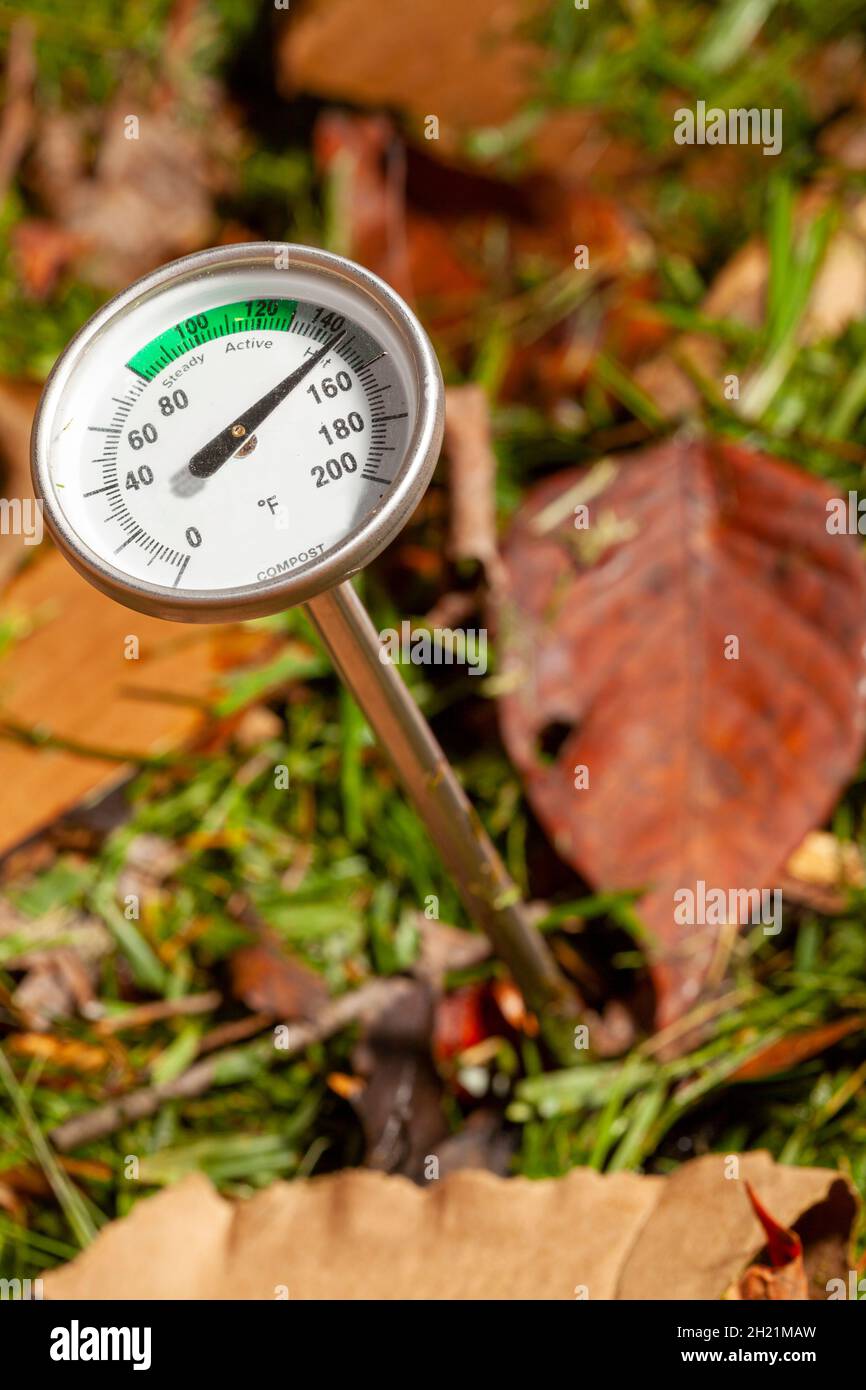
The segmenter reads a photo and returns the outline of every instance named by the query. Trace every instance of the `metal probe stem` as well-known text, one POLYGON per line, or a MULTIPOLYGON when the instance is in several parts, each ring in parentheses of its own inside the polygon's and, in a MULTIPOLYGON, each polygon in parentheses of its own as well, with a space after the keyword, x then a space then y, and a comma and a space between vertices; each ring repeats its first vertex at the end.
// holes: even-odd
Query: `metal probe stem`
POLYGON ((338 671, 380 741, 438 849, 471 919, 488 937, 496 953, 508 966, 532 1011, 570 1018, 577 1014, 577 1000, 542 937, 527 921, 517 888, 399 672, 380 658, 381 647, 374 626, 351 584, 346 582, 307 601, 306 608, 338 671))

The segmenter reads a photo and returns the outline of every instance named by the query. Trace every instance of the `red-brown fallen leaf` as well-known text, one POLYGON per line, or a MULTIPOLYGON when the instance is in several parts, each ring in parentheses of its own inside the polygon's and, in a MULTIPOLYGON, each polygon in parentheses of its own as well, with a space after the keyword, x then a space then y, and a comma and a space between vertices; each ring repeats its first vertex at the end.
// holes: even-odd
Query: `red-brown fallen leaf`
POLYGON ((866 571, 855 537, 827 533, 827 486, 785 462, 729 444, 684 437, 606 465, 606 473, 571 471, 541 483, 522 507, 505 548, 506 586, 499 613, 505 687, 499 708, 505 745, 525 781, 533 808, 562 856, 592 882, 607 889, 646 888, 639 910, 654 939, 653 966, 661 1024, 679 1017, 700 992, 717 943, 718 927, 682 926, 674 918, 677 889, 761 889, 772 884, 775 871, 809 828, 821 822, 856 765, 864 735, 866 571), (575 530, 575 507, 588 498, 590 528, 575 530), (725 657, 732 637, 739 639, 738 660, 725 657))
POLYGON ((437 1062, 444 1064, 489 1038, 512 1033, 535 1037, 539 1029, 536 1016, 527 1010, 521 994, 511 979, 495 979, 461 986, 438 999, 435 1009, 433 1035, 433 1054, 437 1062))
POLYGON ((317 166, 331 177, 335 221, 348 253, 383 275, 405 296, 411 293, 405 238, 405 172, 403 148, 390 121, 384 116, 357 117, 335 112, 326 112, 315 124, 314 147, 317 166))
POLYGON ((355 0, 318 0, 305 6, 295 22, 283 28, 277 57, 284 89, 291 96, 301 89, 367 106, 403 108, 422 121, 432 112, 445 127, 461 128, 505 122, 531 93, 533 79, 545 57, 540 46, 526 37, 526 20, 539 10, 539 0, 499 0, 493 7, 488 0, 416 0, 412 6, 398 6, 379 0, 365 8, 365 23, 359 27, 355 0))
POLYGON ((746 1180, 745 1188, 754 1211, 766 1234, 770 1266, 752 1265, 744 1274, 729 1296, 743 1300, 804 1301, 809 1299, 809 1286, 804 1263, 802 1242, 796 1233, 780 1225, 762 1205, 750 1183, 746 1180))
MULTIPOLYGON (((305 90, 361 108, 399 110, 414 141, 427 145, 435 159, 466 162, 465 134, 480 127, 501 127, 527 109, 548 56, 538 33, 532 33, 531 17, 544 8, 543 0, 414 0, 410 6, 395 6, 391 0, 366 0, 363 30, 358 27, 355 0, 308 0, 296 20, 282 29, 277 52, 278 84, 288 97, 305 90), (430 116, 436 117, 435 137, 430 128, 430 116)), ((609 182, 647 175, 647 148, 609 128, 602 112, 558 108, 534 114, 520 142, 521 168, 547 170, 563 181, 584 181, 600 172, 609 182)))
MULTIPOLYGON (((314 152, 318 168, 330 177, 334 219, 339 231, 342 250, 382 276, 408 300, 424 300, 426 323, 464 323, 484 285, 454 231, 458 222, 466 242, 469 218, 476 238, 483 223, 484 207, 465 206, 467 188, 476 193, 478 184, 495 196, 507 190, 505 185, 454 176, 452 187, 443 183, 441 192, 460 204, 456 211, 440 201, 429 213, 407 207, 407 152, 394 125, 386 116, 360 116, 327 111, 318 118, 314 134, 314 152)), ((424 179, 428 185, 437 166, 426 166, 424 179)))
MULTIPOLYGON (((243 153, 234 115, 220 97, 219 86, 196 83, 194 98, 186 78, 184 103, 177 104, 162 90, 120 89, 111 103, 100 110, 100 128, 95 146, 86 113, 42 113, 33 156, 32 180, 41 208, 54 227, 52 240, 46 227, 40 227, 41 254, 49 261, 42 271, 49 285, 52 256, 64 261, 74 253, 76 275, 104 289, 125 285, 159 263, 208 244, 215 232, 214 198, 231 190, 243 153), (138 125, 132 128, 130 113, 136 113, 138 125), (195 120, 188 119, 187 110, 195 110, 195 120)), ((17 248, 26 268, 34 253, 26 242, 17 248)))
POLYGON ((861 112, 851 112, 842 116, 823 131, 819 143, 820 152, 825 158, 846 168, 861 172, 866 170, 866 119, 861 112))
POLYGON ((827 1049, 838 1041, 852 1033, 863 1029, 866 1019, 862 1015, 840 1019, 825 1025, 801 1031, 772 1043, 740 1066, 729 1080, 734 1081, 758 1080, 787 1070, 827 1049))
POLYGON ((425 151, 407 146, 393 122, 384 116, 325 111, 317 120, 313 142, 317 166, 330 180, 330 198, 341 249, 388 280, 406 298, 421 306, 425 323, 457 356, 474 340, 476 315, 489 299, 506 300, 505 313, 516 321, 529 312, 519 267, 547 265, 551 276, 569 277, 577 243, 592 247, 592 273, 620 277, 607 295, 605 313, 559 323, 540 341, 520 344, 520 333, 510 335, 504 392, 524 399, 527 389, 553 404, 581 384, 602 342, 626 364, 663 343, 670 331, 649 306, 657 288, 647 269, 654 255, 649 239, 616 199, 568 185, 549 173, 516 181, 498 179, 465 167, 445 167, 425 151), (489 239, 508 225, 507 263, 500 266, 495 285, 489 282, 489 239))
POLYGON ((420 1182, 430 1154, 435 1154, 448 1129, 442 1105, 443 1085, 431 1058, 431 1037, 434 1019, 432 990, 425 981, 413 981, 390 1003, 367 1018, 351 1057, 354 1074, 364 1082, 361 1091, 348 1097, 362 1123, 365 1139, 365 1167, 400 1173, 420 1182))
POLYGON ((34 25, 27 19, 19 19, 12 24, 7 47, 5 66, 4 98, 0 123, 0 199, 4 198, 15 175, 30 138, 34 117, 33 91, 36 74, 34 25))
POLYGON ((775 1269, 781 1268, 802 1254, 802 1242, 797 1234, 780 1225, 761 1204, 751 1184, 746 1180, 745 1187, 754 1211, 764 1229, 767 1239, 767 1247, 771 1265, 775 1269))
POLYGON ((736 1290, 729 1297, 746 1301, 805 1301, 809 1299, 808 1284, 803 1266, 802 1255, 789 1265, 777 1271, 760 1265, 750 1267, 743 1275, 736 1290))
POLYGON ((328 998, 328 991, 322 979, 311 969, 285 952, 278 943, 263 939, 253 944, 240 948, 231 957, 232 992, 252 1011, 265 1013, 274 1018, 288 1021, 299 1018, 313 1018, 328 998))
POLYGON ((328 1074, 326 1081, 328 1087, 343 1099, 351 1100, 359 1097, 362 1093, 366 1084, 363 1078, 345 1073, 333 1072, 328 1074))
POLYGON ((108 1065, 111 1059, 111 1053, 107 1048, 90 1044, 74 1038, 60 1038, 55 1035, 43 1033, 21 1032, 12 1035, 7 1045, 14 1054, 52 1064, 62 1069, 83 1073, 98 1072, 108 1065))
POLYGON ((528 1011, 522 995, 516 985, 509 979, 494 979, 491 984, 491 993, 503 1017, 513 1030, 535 1037, 539 1030, 538 1021, 535 1015, 528 1011))
MULTIPOLYGON (((43 1171, 35 1165, 23 1165, 3 1170, 3 1182, 13 1191, 33 1196, 43 1196, 51 1193, 51 1186, 43 1171)), ((114 1173, 110 1165, 98 1160, 76 1158, 57 1154, 56 1159, 59 1166, 70 1176, 87 1182, 106 1183, 113 1181, 114 1173)))
POLYGON ((487 939, 480 934, 472 933, 426 917, 420 912, 414 917, 420 940, 420 950, 411 972, 419 979, 425 980, 435 993, 442 993, 448 972, 469 969, 488 959, 491 953, 491 946, 487 939))
POLYGON ((443 996, 437 1003, 434 1016, 433 1053, 438 1063, 445 1063, 490 1035, 492 1031, 488 1015, 489 986, 482 982, 461 987, 443 996))
POLYGON ((0 1209, 6 1212, 14 1222, 24 1226, 26 1219, 26 1207, 14 1190, 5 1180, 4 1173, 4 1181, 0 1182, 0 1209))
MULTIPOLYGON (((40 390, 34 383, 0 380, 0 496, 10 499, 19 498, 25 506, 30 506, 33 495, 29 464, 30 435, 33 416, 40 390)), ((14 572, 28 552, 32 554, 33 548, 22 534, 15 534, 15 528, 4 527, 0 539, 0 586, 14 572)))
POLYGON ((496 528, 495 484, 497 461, 493 446, 488 399, 482 386, 471 384, 449 388, 446 393, 445 440, 450 463, 449 480, 452 501, 450 548, 456 560, 476 559, 483 565, 489 582, 495 588, 502 571, 497 549, 496 528))
POLYGON ((95 996, 92 970, 75 950, 67 947, 56 947, 22 956, 18 961, 28 972, 14 992, 13 1002, 25 1028, 34 1032, 47 1032, 53 1020, 70 1016, 74 1013, 93 1016, 100 1009, 95 996))
POLYGON ((62 273, 72 263, 83 248, 82 239, 62 226, 43 218, 30 218, 19 222, 12 231, 11 237, 16 271, 24 292, 33 298, 41 300, 47 298, 55 289, 62 273))
MULTIPOLYGON (((834 230, 816 277, 797 334, 798 343, 811 344, 838 336, 848 325, 861 319, 866 308, 866 205, 862 197, 843 207, 841 225, 834 230)), ((635 380, 663 412, 673 418, 694 411, 700 397, 694 376, 720 384, 725 373, 726 349, 717 336, 686 333, 675 337, 664 351, 640 364, 634 372, 635 380)), ((709 318, 734 320, 757 329, 764 321, 770 272, 770 255, 766 241, 756 237, 743 245, 717 275, 700 309, 709 318)), ((829 206, 830 196, 826 185, 812 185, 797 199, 795 223, 800 231, 829 206)), ((720 169, 713 167, 712 178, 717 184, 720 169)))
POLYGON ((824 121, 835 112, 862 99, 863 82, 864 42, 860 34, 850 32, 804 55, 799 65, 797 81, 801 83, 813 118, 824 121))

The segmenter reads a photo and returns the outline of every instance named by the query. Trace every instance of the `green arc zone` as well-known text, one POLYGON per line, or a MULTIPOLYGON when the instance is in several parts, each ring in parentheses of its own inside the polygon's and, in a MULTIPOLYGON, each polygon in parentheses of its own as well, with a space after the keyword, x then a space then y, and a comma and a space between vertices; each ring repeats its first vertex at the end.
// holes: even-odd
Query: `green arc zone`
POLYGON ((297 307, 297 301, 286 299, 255 299, 224 304, 191 316, 165 330, 145 344, 125 365, 149 382, 175 360, 203 343, 229 335, 259 329, 274 331, 290 331, 297 307))

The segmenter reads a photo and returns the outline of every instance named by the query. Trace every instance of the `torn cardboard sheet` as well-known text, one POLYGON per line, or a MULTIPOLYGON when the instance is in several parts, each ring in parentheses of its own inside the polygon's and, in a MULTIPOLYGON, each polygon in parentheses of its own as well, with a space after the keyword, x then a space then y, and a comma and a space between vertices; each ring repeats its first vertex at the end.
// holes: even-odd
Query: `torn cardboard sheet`
POLYGON ((464 1171, 421 1188, 403 1178, 362 1170, 272 1186, 245 1201, 224 1200, 204 1177, 196 1174, 136 1206, 131 1215, 108 1226, 83 1256, 44 1277, 48 1299, 399 1299, 432 1300, 717 1299, 761 1252, 765 1237, 747 1198, 746 1179, 778 1221, 800 1231, 812 1297, 827 1297, 827 1280, 847 1275, 857 1199, 845 1178, 829 1170, 782 1167, 761 1151, 740 1156, 738 1180, 726 1176, 733 1166, 730 1157, 712 1154, 685 1164, 670 1177, 599 1173, 581 1168, 555 1180, 502 1179, 485 1172, 464 1171))

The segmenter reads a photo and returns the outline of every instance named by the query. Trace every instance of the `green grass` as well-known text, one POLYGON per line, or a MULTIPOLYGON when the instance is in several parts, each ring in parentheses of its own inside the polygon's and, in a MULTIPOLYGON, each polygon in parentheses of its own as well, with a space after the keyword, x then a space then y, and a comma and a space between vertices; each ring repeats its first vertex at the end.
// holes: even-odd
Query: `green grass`
MULTIPOLYGON (((866 449, 866 322, 858 318, 832 341, 803 344, 801 329, 808 298, 850 194, 862 191, 862 176, 842 175, 826 210, 801 227, 794 218, 798 197, 820 165, 819 128, 799 75, 820 42, 854 29, 859 6, 736 0, 717 5, 622 3, 586 12, 552 4, 539 28, 550 58, 532 105, 502 130, 476 132, 468 150, 488 172, 517 175, 527 135, 560 106, 592 108, 618 139, 640 133, 651 197, 634 201, 653 238, 654 308, 674 333, 696 332, 717 340, 728 371, 750 382, 738 403, 721 400, 717 383, 700 382, 691 425, 769 448, 844 489, 860 488, 866 449), (734 191, 689 180, 689 152, 670 153, 672 90, 676 101, 785 107, 785 148, 769 181, 749 175, 734 191), (700 304, 717 270, 749 237, 766 238, 771 273, 764 322, 756 327, 707 317, 700 304)), ((281 942, 321 975, 334 995, 370 975, 405 971, 418 951, 414 914, 435 895, 442 920, 467 925, 452 885, 350 699, 340 690, 302 614, 268 621, 283 645, 270 662, 231 678, 210 712, 218 728, 252 703, 265 703, 281 717, 260 769, 227 737, 211 755, 153 759, 128 788, 129 818, 89 855, 62 853, 48 869, 7 886, 9 902, 33 921, 59 910, 97 914, 111 933, 97 992, 111 1014, 135 999, 172 998, 214 987, 227 996, 230 957, 249 937, 234 900, 240 891, 281 942), (116 886, 131 840, 142 833, 162 836, 179 848, 179 865, 135 920, 126 917, 116 886), (289 790, 274 786, 274 765, 289 768, 289 790)), ((866 1097, 863 1036, 856 1032, 817 1057, 761 1081, 736 1081, 736 1069, 770 1041, 866 1009, 866 895, 855 893, 837 915, 788 909, 782 937, 743 934, 735 949, 726 1008, 702 1011, 697 1041, 671 1061, 644 1037, 624 1057, 606 1061, 576 1053, 574 1067, 557 1071, 532 1038, 505 1038, 491 1066, 493 1094, 515 1136, 515 1171, 542 1178, 584 1163, 597 1169, 666 1172, 696 1153, 764 1147, 787 1162, 840 1168, 866 1193, 866 1097)), ((229 1194, 362 1161, 363 1143, 355 1113, 327 1084, 330 1073, 351 1070, 352 1031, 284 1060, 266 1036, 226 1048, 206 1094, 178 1101, 74 1155, 91 1166, 71 1171, 44 1138, 53 1127, 102 1103, 108 1086, 123 1090, 182 1073, 212 1024, 244 1014, 229 1001, 214 1015, 180 1018, 117 1035, 102 1073, 21 1058, 11 1028, 0 1062, 0 1176, 26 1164, 44 1174, 46 1194, 28 1197, 26 1224, 0 1209, 0 1276, 27 1276, 74 1254, 104 1222, 127 1211, 137 1198, 191 1171, 205 1171, 229 1194)), ((619 430, 634 444, 675 428, 635 381, 634 364, 608 348, 596 357, 570 417, 551 413, 542 402, 503 396, 513 344, 536 348, 552 330, 592 342, 620 290, 617 283, 514 257, 504 288, 501 252, 509 230, 485 243, 492 288, 456 338, 440 345, 451 379, 481 379, 494 399, 500 517, 504 525, 532 482, 558 468, 597 461, 619 430)), ((486 682, 406 673, 523 892, 533 892, 541 838, 514 772, 492 734, 486 682)), ((117 85, 121 52, 151 64, 164 39, 167 0, 125 5, 96 0, 74 7, 35 3, 42 98, 99 108, 117 85)), ((101 296, 70 278, 44 303, 28 300, 19 287, 8 234, 39 206, 26 176, 11 189, 0 213, 0 375, 39 378, 101 296)), ((305 144, 272 140, 250 152, 229 212, 253 227, 324 241, 327 203, 305 144)), ((542 929, 593 954, 603 980, 625 995, 641 965, 642 930, 632 894, 594 894, 563 872, 542 929)), ((219 75, 248 38, 255 9, 239 0, 218 0, 190 58, 196 74, 219 75)), ((395 594, 381 564, 368 575, 365 597, 379 628, 432 606, 439 591, 421 577, 395 594)), ((833 816, 836 833, 863 845, 866 770, 860 770, 833 816)), ((435 552, 443 547, 444 486, 440 480, 407 537, 435 552)), ((69 1042, 105 1045, 91 1021, 74 1019, 56 1029, 69 1042)), ((22 948, 16 936, 0 956, 0 992, 16 986, 3 961, 22 948)), ((0 620, 0 644, 17 638, 14 614, 0 620)), ((458 1126, 463 1104, 449 1090, 445 1105, 458 1126)), ((0 4, 0 30, 22 10, 0 4)), ((497 971, 493 963, 469 973, 476 980, 497 971)), ((17 734, 50 745, 45 730, 17 734)))

